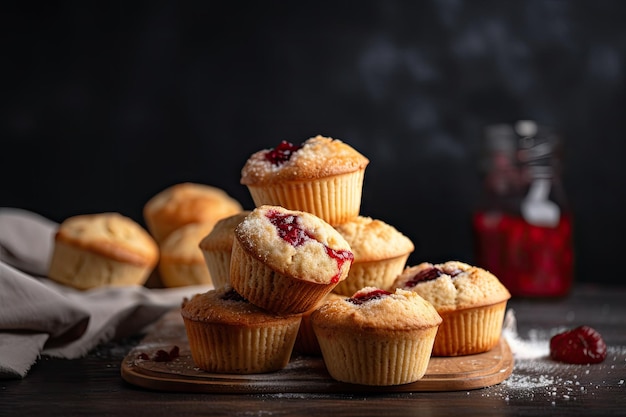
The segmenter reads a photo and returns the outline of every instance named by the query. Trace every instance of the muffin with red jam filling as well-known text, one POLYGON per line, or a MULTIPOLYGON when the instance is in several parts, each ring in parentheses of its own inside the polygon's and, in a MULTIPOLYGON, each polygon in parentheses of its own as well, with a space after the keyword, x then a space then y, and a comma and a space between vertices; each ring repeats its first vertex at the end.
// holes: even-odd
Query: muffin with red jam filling
POLYGON ((392 292, 372 287, 365 287, 348 298, 344 297, 325 303, 311 314, 311 322, 319 343, 325 365, 331 377, 339 381, 357 384, 383 386, 404 384, 414 382, 422 378, 427 370, 436 333, 442 319, 432 305, 414 292, 397 289, 392 292))
POLYGON ((345 279, 354 258, 349 245, 338 231, 320 218, 310 213, 285 209, 284 207, 264 205, 256 208, 236 226, 231 258, 230 283, 241 295, 254 304, 275 313, 284 314, 303 313, 317 306, 322 299, 341 281, 345 279))
POLYGON ((396 277, 405 269, 407 259, 414 249, 414 245, 411 240, 392 226, 380 220, 362 216, 358 216, 353 219, 335 227, 349 243, 354 255, 354 261, 351 267, 347 278, 335 287, 334 292, 349 296, 364 287, 371 286, 389 290, 396 277))
POLYGON ((443 319, 437 335, 433 349, 433 356, 459 356, 489 351, 499 342, 506 305, 511 296, 505 286, 492 274, 484 269, 456 261, 435 265, 425 262, 405 269, 395 280, 394 287, 416 292, 434 306, 443 319))
POLYGON ((181 311, 193 360, 198 367, 208 372, 241 374, 264 373, 280 370, 288 364, 301 320, 301 315, 274 315, 248 302, 229 285, 201 293, 183 301, 181 311))
POLYGON ((309 212, 321 218, 332 225, 344 223, 359 214, 360 209, 365 168, 369 164, 369 160, 349 145, 339 140, 317 135, 298 146, 284 140, 275 148, 262 150, 250 155, 241 172, 241 183, 247 187, 256 206, 267 205, 278 205, 289 209, 309 212))

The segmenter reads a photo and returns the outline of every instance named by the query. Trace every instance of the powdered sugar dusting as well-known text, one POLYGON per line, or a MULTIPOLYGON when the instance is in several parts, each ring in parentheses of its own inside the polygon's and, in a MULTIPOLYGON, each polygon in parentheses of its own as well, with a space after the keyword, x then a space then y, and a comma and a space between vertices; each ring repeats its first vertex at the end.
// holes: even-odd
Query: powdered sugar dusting
POLYGON ((506 339, 516 360, 545 358, 549 356, 549 339, 546 339, 545 335, 540 334, 538 331, 534 331, 529 334, 530 339, 524 339, 520 338, 517 332, 517 325, 514 310, 510 309, 507 312, 504 320, 502 334, 506 339))
POLYGON ((318 135, 308 139, 282 163, 276 165, 266 158, 267 153, 271 152, 274 148, 258 151, 251 155, 242 169, 241 176, 241 183, 249 185, 258 184, 319 178, 348 173, 364 169, 368 165, 369 160, 349 145, 340 140, 318 135))
MULTIPOLYGON (((597 390, 624 390, 624 375, 626 375, 626 346, 608 346, 607 357, 603 363, 591 365, 574 365, 562 363, 552 360, 549 355, 549 345, 550 337, 564 329, 530 330, 527 338, 523 338, 518 334, 514 310, 509 309, 505 317, 502 336, 507 340, 515 359, 514 369, 509 378, 497 385, 475 392, 484 397, 497 397, 507 402, 524 401, 545 401, 554 407, 561 403, 579 400, 593 396, 597 390), (598 381, 598 374, 604 375, 602 381, 598 381)), ((467 395, 473 395, 472 391, 467 395)))

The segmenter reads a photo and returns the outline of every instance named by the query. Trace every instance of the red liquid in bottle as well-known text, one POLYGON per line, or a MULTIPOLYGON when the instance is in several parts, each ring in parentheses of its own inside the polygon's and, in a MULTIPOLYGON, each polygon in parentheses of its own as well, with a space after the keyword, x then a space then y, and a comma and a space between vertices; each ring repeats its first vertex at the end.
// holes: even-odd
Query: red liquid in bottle
POLYGON ((572 224, 570 215, 561 214, 559 223, 554 227, 535 226, 526 222, 521 216, 498 212, 479 212, 474 215, 473 222, 476 241, 476 264, 493 273, 509 290, 513 296, 543 297, 550 296, 562 296, 568 293, 572 285, 573 269, 572 224))

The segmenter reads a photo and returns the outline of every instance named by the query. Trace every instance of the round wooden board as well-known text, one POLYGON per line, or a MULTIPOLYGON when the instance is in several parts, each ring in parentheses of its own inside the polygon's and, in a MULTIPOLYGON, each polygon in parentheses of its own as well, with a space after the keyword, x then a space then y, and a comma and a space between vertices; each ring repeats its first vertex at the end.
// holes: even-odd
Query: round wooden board
POLYGON ((130 351, 122 363, 121 370, 122 378, 133 385, 158 391, 246 394, 279 393, 361 393, 451 391, 478 389, 497 384, 505 380, 512 373, 514 362, 512 353, 504 338, 490 351, 479 354, 455 357, 431 357, 425 377, 412 383, 392 386, 371 386, 350 384, 337 381, 331 378, 326 369, 322 358, 294 354, 287 366, 280 371, 264 374, 241 375, 208 373, 196 367, 192 360, 182 319, 178 309, 165 315, 136 347, 130 351), (173 360, 160 362, 138 358, 143 352, 151 359, 158 350, 170 351, 175 345, 179 348, 179 356, 173 360))

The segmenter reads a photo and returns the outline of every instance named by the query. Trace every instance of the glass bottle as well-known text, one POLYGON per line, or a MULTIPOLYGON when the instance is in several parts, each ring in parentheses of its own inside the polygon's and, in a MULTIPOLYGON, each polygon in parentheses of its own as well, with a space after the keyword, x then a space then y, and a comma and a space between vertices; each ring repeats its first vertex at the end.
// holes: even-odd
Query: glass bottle
POLYGON ((476 264, 492 272, 509 290, 513 296, 534 297, 555 297, 567 295, 572 285, 574 256, 573 247, 572 218, 561 181, 562 144, 558 135, 548 127, 540 126, 533 121, 523 120, 512 125, 504 124, 489 126, 485 132, 485 146, 482 170, 484 190, 482 200, 473 215, 473 224, 475 239, 476 264))

